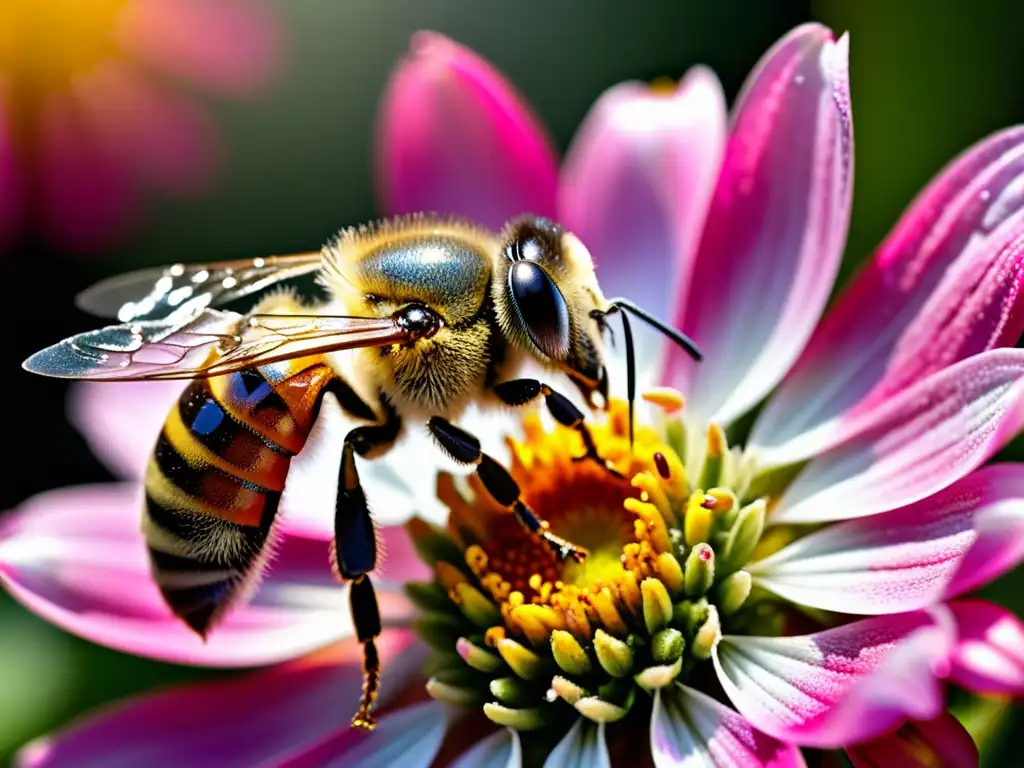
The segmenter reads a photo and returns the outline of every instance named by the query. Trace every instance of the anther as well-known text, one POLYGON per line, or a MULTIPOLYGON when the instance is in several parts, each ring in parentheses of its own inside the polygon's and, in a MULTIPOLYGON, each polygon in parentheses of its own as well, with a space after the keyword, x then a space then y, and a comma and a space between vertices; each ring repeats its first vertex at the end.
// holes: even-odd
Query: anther
POLYGON ((655 452, 653 455, 655 466, 660 476, 664 479, 669 479, 671 475, 671 471, 668 462, 663 453, 659 452, 655 452))
POLYGON ((641 397, 646 401, 661 408, 665 413, 670 414, 675 413, 683 409, 684 405, 684 399, 682 394, 676 389, 669 387, 655 387, 642 393, 641 397))

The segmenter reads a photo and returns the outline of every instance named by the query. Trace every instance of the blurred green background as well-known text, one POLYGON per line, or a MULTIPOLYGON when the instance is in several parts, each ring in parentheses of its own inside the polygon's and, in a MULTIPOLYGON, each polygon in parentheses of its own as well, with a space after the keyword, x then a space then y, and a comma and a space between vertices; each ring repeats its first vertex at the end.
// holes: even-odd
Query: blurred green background
MULTIPOLYGON (((90 322, 71 308, 71 296, 90 282, 123 269, 176 261, 201 261, 314 249, 338 227, 376 217, 371 170, 371 151, 376 103, 391 67, 416 29, 434 28, 478 50, 510 76, 538 111, 562 151, 596 95, 619 80, 676 77, 693 64, 706 63, 718 73, 731 100, 757 58, 788 29, 811 18, 851 34, 851 70, 856 142, 856 189, 853 222, 842 280, 870 253, 918 189, 957 152, 996 129, 1024 121, 1024 71, 1019 56, 1024 4, 1010 0, 903 2, 822 0, 818 2, 620 2, 611 0, 546 3, 457 0, 282 0, 273 5, 283 32, 286 62, 274 88, 244 104, 205 99, 225 141, 224 172, 213 192, 200 198, 153 202, 146 222, 117 248, 85 260, 26 240, 0 263, 0 290, 9 301, 29 290, 52 308, 43 321, 15 335, 12 361, 90 322)), ((215 674, 122 656, 61 633, 0 594, 0 765, 8 761, 15 747, 95 706, 138 691, 215 674)), ((4 481, 0 509, 9 508, 42 489, 110 478, 63 419, 64 386, 8 372, 3 379, 9 401, 20 404, 9 439, 33 461, 4 481)), ((1024 615, 1024 577, 1012 574, 987 592, 1024 615)), ((1017 764, 1002 729, 984 745, 986 764, 1017 764)), ((1021 713, 1002 709, 972 714, 988 723, 1024 725, 1021 713)), ((1006 455, 1024 458, 1017 444, 1006 455)))

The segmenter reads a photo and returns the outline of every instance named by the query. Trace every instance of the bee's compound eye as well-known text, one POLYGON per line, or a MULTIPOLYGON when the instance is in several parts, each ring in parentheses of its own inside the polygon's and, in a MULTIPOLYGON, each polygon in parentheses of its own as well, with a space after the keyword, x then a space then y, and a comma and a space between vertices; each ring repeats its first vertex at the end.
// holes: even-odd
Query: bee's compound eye
POLYGON ((548 357, 559 360, 565 357, 569 348, 569 315, 566 303, 559 289, 542 267, 531 261, 518 261, 510 267, 508 280, 513 303, 522 322, 523 327, 535 345, 548 357))

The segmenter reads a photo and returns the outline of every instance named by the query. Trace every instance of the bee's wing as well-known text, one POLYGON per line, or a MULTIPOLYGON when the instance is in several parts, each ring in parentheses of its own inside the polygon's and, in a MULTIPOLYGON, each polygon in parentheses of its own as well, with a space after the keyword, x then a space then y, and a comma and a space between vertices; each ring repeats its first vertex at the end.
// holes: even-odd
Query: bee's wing
POLYGON ((273 285, 318 271, 321 261, 321 253, 313 252, 193 265, 179 264, 135 271, 108 278, 86 289, 75 298, 78 308, 100 317, 116 318, 122 322, 158 320, 176 313, 187 305, 195 314, 208 307, 219 306, 262 290, 273 285))
POLYGON ((245 315, 208 309, 182 322, 179 317, 114 325, 70 337, 31 356, 22 366, 30 372, 53 377, 96 380, 190 379, 208 377, 297 357, 360 347, 380 346, 408 341, 411 335, 390 318, 364 318, 312 315, 245 315))

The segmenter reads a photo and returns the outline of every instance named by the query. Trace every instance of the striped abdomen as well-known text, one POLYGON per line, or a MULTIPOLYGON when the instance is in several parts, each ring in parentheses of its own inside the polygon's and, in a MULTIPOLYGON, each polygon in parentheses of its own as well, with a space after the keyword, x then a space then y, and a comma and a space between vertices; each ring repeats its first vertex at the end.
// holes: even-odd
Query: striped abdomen
POLYGON ((320 357, 303 358, 191 382, 167 418, 147 470, 143 530, 148 541, 154 579, 173 612, 201 635, 259 572, 291 459, 305 444, 319 408, 323 391, 335 374, 320 357))

